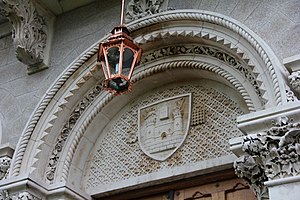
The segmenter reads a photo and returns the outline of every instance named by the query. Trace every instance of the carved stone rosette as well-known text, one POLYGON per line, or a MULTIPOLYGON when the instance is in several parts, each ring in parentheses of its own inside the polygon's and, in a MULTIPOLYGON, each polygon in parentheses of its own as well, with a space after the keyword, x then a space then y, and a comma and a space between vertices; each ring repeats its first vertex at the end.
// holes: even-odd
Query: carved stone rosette
POLYGON ((16 50, 16 57, 23 63, 28 66, 28 75, 42 70, 48 68, 44 62, 44 50, 46 45, 47 35, 47 29, 46 25, 45 20, 41 15, 39 15, 32 1, 28 0, 0 0, 0 14, 8 18, 11 23, 13 27, 13 32, 12 36, 16 50))
POLYGON ((236 160, 234 165, 237 175, 247 181, 257 193, 259 198, 259 191, 265 191, 263 184, 264 181, 277 179, 299 175, 300 173, 300 123, 294 123, 286 117, 282 117, 273 122, 273 127, 268 130, 268 131, 244 137, 242 146, 242 150, 248 154, 236 160), (259 190, 255 189, 259 187, 259 190))

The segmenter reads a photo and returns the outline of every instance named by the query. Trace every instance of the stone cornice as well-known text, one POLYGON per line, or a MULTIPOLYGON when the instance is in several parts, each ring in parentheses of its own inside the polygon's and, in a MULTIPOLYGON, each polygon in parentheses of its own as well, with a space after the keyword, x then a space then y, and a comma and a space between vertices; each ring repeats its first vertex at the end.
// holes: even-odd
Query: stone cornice
POLYGON ((18 60, 27 65, 28 75, 42 70, 48 68, 47 64, 45 61, 45 51, 47 40, 47 27, 45 18, 39 14, 35 5, 31 0, 0 0, 0 14, 8 18, 13 27, 12 36, 15 48, 16 48, 16 56, 18 60))

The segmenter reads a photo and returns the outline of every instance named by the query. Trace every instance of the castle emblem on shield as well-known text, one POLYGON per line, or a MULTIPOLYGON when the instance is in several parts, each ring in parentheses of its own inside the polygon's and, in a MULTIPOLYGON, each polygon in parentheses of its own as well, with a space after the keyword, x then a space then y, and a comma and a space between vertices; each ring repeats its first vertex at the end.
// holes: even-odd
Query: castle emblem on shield
POLYGON ((186 138, 189 129, 191 114, 191 94, 189 93, 169 98, 153 103, 139 109, 139 117, 138 121, 139 129, 138 137, 140 146, 144 153, 150 157, 157 160, 161 161, 165 160, 171 156, 184 142, 186 138))

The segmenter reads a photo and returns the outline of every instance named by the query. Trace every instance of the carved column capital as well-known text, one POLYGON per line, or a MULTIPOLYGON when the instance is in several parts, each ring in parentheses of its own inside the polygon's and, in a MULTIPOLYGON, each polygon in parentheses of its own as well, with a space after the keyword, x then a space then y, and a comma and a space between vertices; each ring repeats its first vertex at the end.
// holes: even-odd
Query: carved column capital
POLYGON ((246 180, 259 195, 256 188, 263 189, 263 182, 278 179, 300 175, 300 123, 295 123, 286 117, 281 117, 274 121, 272 126, 269 130, 255 134, 246 136, 243 138, 242 145, 242 150, 247 154, 235 161, 234 167, 238 176, 246 180))
POLYGON ((13 28, 13 32, 12 36, 16 50, 16 57, 23 63, 28 66, 28 75, 44 69, 48 68, 45 62, 45 50, 47 38, 47 28, 45 18, 39 15, 35 6, 31 0, 0 0, 0 14, 8 18, 11 23, 13 28))

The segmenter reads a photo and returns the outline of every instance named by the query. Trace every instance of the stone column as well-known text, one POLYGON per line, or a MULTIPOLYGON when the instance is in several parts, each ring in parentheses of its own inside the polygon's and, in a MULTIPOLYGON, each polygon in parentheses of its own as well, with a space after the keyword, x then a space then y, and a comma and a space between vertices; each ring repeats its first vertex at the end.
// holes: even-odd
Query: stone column
POLYGON ((263 200, 267 199, 274 200, 298 200, 300 196, 300 125, 299 121, 300 109, 299 102, 296 104, 291 104, 282 108, 258 112, 256 116, 252 114, 238 120, 240 129, 247 135, 241 138, 239 143, 237 139, 231 140, 231 144, 232 150, 240 157, 235 161, 234 166, 237 175, 245 180, 250 186, 256 194, 259 200, 263 200), (240 152, 236 150, 240 148, 240 152))

